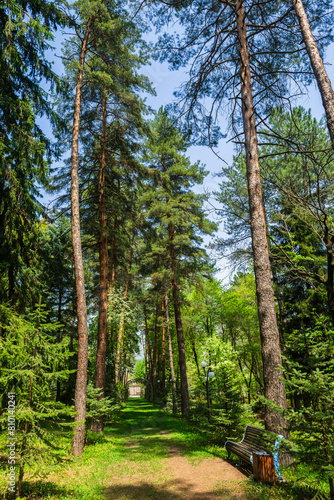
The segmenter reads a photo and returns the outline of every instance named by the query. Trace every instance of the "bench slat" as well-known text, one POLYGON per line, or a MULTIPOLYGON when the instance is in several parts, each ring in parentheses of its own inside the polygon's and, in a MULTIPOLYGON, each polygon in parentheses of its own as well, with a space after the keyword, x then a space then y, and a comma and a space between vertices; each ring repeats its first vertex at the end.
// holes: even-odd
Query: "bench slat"
POLYGON ((246 462, 250 464, 252 463, 252 453, 256 451, 268 451, 268 444, 270 444, 271 438, 267 439, 268 433, 264 430, 258 427, 247 425, 245 431, 243 438, 240 442, 226 441, 225 446, 228 452, 236 455, 240 458, 246 462))

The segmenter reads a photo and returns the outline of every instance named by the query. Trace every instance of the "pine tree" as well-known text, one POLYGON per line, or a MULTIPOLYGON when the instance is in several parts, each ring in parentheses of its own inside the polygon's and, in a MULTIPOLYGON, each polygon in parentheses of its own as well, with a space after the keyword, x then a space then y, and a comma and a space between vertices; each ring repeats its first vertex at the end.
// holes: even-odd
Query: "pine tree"
MULTIPOLYGON (((103 394, 105 383, 105 368, 107 337, 107 295, 113 284, 113 280, 116 235, 112 230, 112 226, 118 226, 123 218, 116 213, 123 200, 115 192, 115 183, 119 192, 125 183, 133 181, 139 168, 135 156, 140 136, 145 131, 145 125, 142 115, 146 110, 143 100, 137 92, 142 89, 152 91, 148 80, 136 72, 146 60, 142 53, 142 44, 139 32, 119 3, 103 2, 98 8, 91 29, 91 42, 87 49, 85 70, 82 77, 84 86, 81 95, 81 105, 83 125, 80 129, 80 139, 83 147, 79 162, 82 166, 81 171, 83 188, 89 192, 88 201, 82 204, 84 230, 88 233, 92 233, 99 243, 99 317, 98 340, 95 386, 102 389, 103 394), (112 238, 110 261, 110 268, 108 264, 108 235, 112 238), (98 230, 94 220, 97 212, 99 221, 98 230), (114 220, 109 221, 110 211, 114 220)), ((120 350, 124 328, 121 323, 116 357, 117 379, 120 362, 120 350)), ((71 40, 67 47, 67 53, 78 46, 77 36, 71 40)), ((69 82, 73 77, 73 63, 67 64, 69 82)), ((102 432, 102 427, 97 421, 93 428, 98 432, 102 432)), ((125 284, 125 302, 129 284, 125 284)))
MULTIPOLYGON (((67 45, 67 53, 76 53, 78 60, 74 62, 72 57, 67 58, 67 84, 75 83, 76 95, 72 133, 72 152, 71 159, 72 171, 71 192, 73 245, 75 261, 78 307, 78 329, 80 338, 78 359, 79 365, 77 381, 78 420, 84 420, 84 394, 87 381, 87 328, 81 239, 79 203, 79 180, 78 173, 81 162, 86 166, 81 171, 83 184, 95 201, 89 205, 97 208, 99 221, 98 232, 100 268, 100 325, 98 333, 99 340, 97 354, 98 359, 95 386, 104 389, 107 327, 108 251, 108 204, 106 200, 114 182, 120 181, 122 168, 129 169, 136 164, 131 150, 133 144, 144 128, 141 114, 144 107, 143 101, 137 94, 138 89, 150 89, 147 79, 137 74, 136 70, 144 61, 139 44, 140 34, 120 4, 108 1, 101 1, 92 3, 78 2, 75 6, 78 17, 77 36, 72 38, 67 45), (91 183, 85 186, 86 181, 92 176, 92 182, 96 181, 96 167, 97 163, 99 172, 96 187, 91 183), (79 155, 79 137, 83 148, 83 156, 79 155), (84 125, 80 127, 80 114, 84 125), (122 167, 117 172, 118 164, 122 167)), ((74 439, 73 446, 73 454, 81 454, 83 445, 83 426, 80 425, 74 439)), ((96 429, 101 431, 101 425, 96 429)))
MULTIPOLYGON (((84 271, 82 254, 80 220, 79 191, 79 176, 78 172, 79 162, 79 138, 81 107, 82 90, 86 56, 93 23, 96 19, 96 15, 98 11, 99 5, 95 3, 89 9, 82 12, 83 18, 79 28, 82 36, 77 70, 76 85, 72 131, 71 154, 71 218, 72 240, 74 264, 77 305, 78 339, 78 358, 77 373, 75 395, 75 422, 79 422, 76 428, 72 443, 72 455, 81 455, 84 447, 84 442, 86 406, 87 371, 88 361, 88 337, 87 314, 84 271)), ((82 5, 77 5, 79 12, 82 5)))
POLYGON ((216 226, 206 219, 202 210, 203 196, 197 195, 190 188, 196 183, 202 183, 205 174, 204 168, 197 164, 191 165, 189 161, 184 155, 186 147, 186 140, 174 126, 164 110, 160 109, 151 125, 152 135, 147 144, 147 156, 146 161, 151 171, 151 189, 141 196, 143 207, 146 211, 148 222, 159 226, 159 240, 153 243, 151 254, 162 254, 165 266, 169 269, 172 288, 174 312, 178 344, 181 387, 182 415, 186 417, 189 407, 189 400, 184 335, 182 325, 180 295, 180 275, 189 274, 205 262, 205 252, 199 248, 201 241, 199 234, 211 233, 216 226))
MULTIPOLYGON (((303 42, 306 48, 317 84, 318 88, 320 92, 327 119, 327 124, 333 148, 334 148, 334 92, 319 50, 318 45, 313 33, 305 7, 302 0, 292 0, 292 4, 294 8, 299 24, 303 42)), ((331 5, 324 2, 325 9, 331 9, 331 5)), ((332 39, 332 36, 328 38, 327 44, 332 39)), ((319 13, 315 11, 316 17, 318 17, 319 13)), ((311 14, 315 7, 311 7, 311 14)))
MULTIPOLYGON (((219 112, 223 103, 223 99, 229 96, 234 99, 237 94, 241 99, 241 106, 236 106, 237 112, 232 115, 233 126, 239 141, 238 124, 243 123, 243 144, 245 148, 246 169, 252 238, 252 249, 257 290, 259 320, 261 333, 265 391, 268 398, 285 408, 286 404, 285 390, 278 367, 281 363, 279 337, 271 275, 259 164, 256 118, 262 112, 267 113, 272 104, 281 100, 288 92, 287 79, 280 78, 282 61, 289 58, 289 51, 278 29, 267 37, 265 28, 284 24, 290 13, 283 4, 271 4, 264 19, 262 5, 257 3, 247 10, 248 21, 251 25, 250 32, 247 27, 244 1, 233 3, 222 1, 203 7, 202 2, 175 2, 175 14, 185 28, 183 36, 177 39, 178 52, 170 49, 174 44, 172 35, 165 34, 160 40, 158 47, 162 50, 161 57, 170 61, 174 68, 191 61, 191 68, 190 78, 178 94, 189 107, 186 111, 187 116, 195 118, 194 126, 199 131, 199 116, 205 115, 205 109, 201 101, 204 96, 212 97, 213 105, 206 119, 208 127, 208 143, 213 144, 216 137, 211 134, 214 124, 213 118, 215 111, 219 112), (280 57, 268 59, 268 55, 273 53, 278 43, 280 47, 280 57), (253 93, 261 96, 255 107, 253 100, 253 93), (204 45, 205 51, 200 50, 204 45)), ((266 416, 266 425, 269 430, 277 431, 281 428, 289 434, 280 414, 271 411, 268 406, 266 416)))

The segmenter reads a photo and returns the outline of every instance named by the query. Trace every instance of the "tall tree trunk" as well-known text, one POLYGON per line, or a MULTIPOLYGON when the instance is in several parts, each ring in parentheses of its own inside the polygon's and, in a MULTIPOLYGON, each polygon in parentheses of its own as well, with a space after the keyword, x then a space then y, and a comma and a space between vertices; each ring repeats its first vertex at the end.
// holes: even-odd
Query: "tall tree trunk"
POLYGON ((333 247, 333 237, 329 230, 326 224, 325 229, 325 239, 327 259, 327 277, 326 284, 327 296, 327 300, 329 311, 331 318, 333 326, 334 324, 334 270, 333 247))
POLYGON ((117 215, 115 215, 113 230, 112 236, 111 239, 110 252, 109 273, 109 278, 108 276, 109 284, 109 296, 111 296, 113 290, 113 286, 115 278, 115 244, 116 240, 117 220, 117 215))
MULTIPOLYGON (((105 371, 107 340, 107 326, 108 304, 108 256, 107 233, 107 218, 105 200, 105 179, 106 155, 107 110, 106 99, 104 95, 101 102, 102 108, 102 123, 101 146, 99 173, 99 221, 100 225, 99 246, 100 277, 99 296, 98 341, 96 360, 95 388, 101 389, 98 399, 104 398, 105 382, 105 371)), ((99 433, 103 432, 103 419, 92 421, 92 431, 99 433)))
POLYGON ((193 339, 192 344, 192 346, 194 357, 195 362, 197 370, 198 375, 200 380, 202 380, 202 375, 199 368, 198 359, 195 345, 195 341, 193 339))
POLYGON ((153 400, 155 403, 157 391, 157 306, 156 308, 155 314, 154 333, 154 342, 153 346, 152 365, 152 373, 153 393, 153 400))
POLYGON ((145 375, 146 377, 147 375, 147 342, 146 335, 142 333, 144 332, 142 331, 141 330, 142 345, 144 356, 145 375))
POLYGON ((123 356, 123 364, 122 381, 124 388, 127 382, 127 378, 126 361, 127 360, 126 351, 123 356))
POLYGON ((120 369, 121 369, 120 365, 122 353, 124 336, 125 311, 129 285, 131 276, 131 272, 133 255, 134 235, 135 233, 133 232, 130 251, 129 263, 129 267, 127 275, 125 287, 122 300, 122 306, 120 322, 118 334, 117 348, 116 352, 115 369, 115 375, 116 385, 120 378, 120 369))
POLYGON ((89 36, 93 21, 91 16, 87 23, 85 34, 82 40, 80 58, 80 67, 77 80, 72 135, 71 174, 71 215, 72 239, 74 262, 77 305, 78 331, 78 357, 77 372, 75 394, 75 411, 76 413, 74 421, 83 423, 76 425, 72 443, 72 447, 71 451, 73 455, 77 456, 82 454, 84 447, 85 430, 86 404, 87 377, 88 355, 88 339, 87 316, 83 262, 82 255, 80 225, 79 190, 79 181, 78 170, 79 158, 78 154, 79 150, 79 133, 83 76, 84 68, 89 36))
POLYGON ((280 343, 281 351, 284 355, 286 350, 285 341, 286 316, 285 314, 284 305, 283 300, 278 281, 276 270, 272 267, 272 272, 274 291, 274 295, 276 299, 278 305, 279 313, 279 320, 278 324, 280 336, 280 343))
POLYGON ((334 94, 333 89, 315 40, 304 7, 302 0, 291 0, 298 19, 303 39, 317 83, 321 96, 326 115, 328 128, 333 148, 334 150, 334 94))
POLYGON ((147 397, 147 393, 145 393, 145 397, 150 401, 152 401, 154 397, 153 374, 153 368, 152 355, 151 348, 149 340, 149 333, 147 319, 147 315, 145 305, 144 308, 145 329, 146 347, 147 345, 148 364, 148 371, 147 378, 150 382, 150 386, 148 386, 148 397, 147 397))
POLYGON ((173 242, 174 238, 174 229, 171 223, 169 223, 168 228, 169 241, 171 265, 172 277, 172 289, 174 309, 176 327, 178 344, 180 373, 181 389, 181 403, 182 417, 186 418, 189 408, 189 398, 187 374, 186 360, 184 339, 181 315, 179 296, 179 292, 176 268, 176 263, 175 250, 173 242))
MULTIPOLYGON (((58 323, 61 323, 62 315, 62 291, 60 287, 59 291, 58 310, 58 319, 57 317, 58 323)), ((56 387, 56 402, 60 402, 61 398, 61 387, 60 380, 57 380, 56 387)), ((58 341, 61 342, 62 338, 62 332, 61 329, 57 336, 58 337, 58 341)))
MULTIPOLYGON (((282 374, 278 368, 282 363, 279 339, 279 335, 271 277, 265 218, 258 155, 258 144, 254 113, 248 45, 246 27, 246 20, 243 0, 237 0, 236 5, 236 15, 238 38, 241 85, 242 110, 245 140, 247 178, 250 212, 250 217, 252 237, 252 243, 258 310, 261 340, 265 396, 283 409, 287 409, 285 387, 282 381, 282 374)), ((283 433, 287 438, 289 434, 287 424, 281 414, 266 407, 265 420, 266 429, 274 432, 283 433)))
POLYGON ((161 305, 162 317, 161 315, 162 325, 162 345, 161 366, 161 385, 163 396, 164 398, 165 396, 165 387, 166 371, 165 367, 166 363, 165 352, 165 313, 164 296, 164 292, 162 289, 161 305))
POLYGON ((170 328, 169 312, 168 301, 168 287, 166 282, 165 287, 165 304, 166 326, 167 334, 168 348, 169 356, 170 368, 172 383, 172 391, 173 409, 173 413, 176 414, 177 412, 177 407, 176 388, 175 375, 174 368, 173 355, 171 339, 170 328))

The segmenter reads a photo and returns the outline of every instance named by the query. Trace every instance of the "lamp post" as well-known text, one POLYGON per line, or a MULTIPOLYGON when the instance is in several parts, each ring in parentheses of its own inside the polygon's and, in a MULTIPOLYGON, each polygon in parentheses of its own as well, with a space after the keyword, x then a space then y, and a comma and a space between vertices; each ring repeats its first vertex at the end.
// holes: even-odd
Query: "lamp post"
POLYGON ((210 416, 211 418, 210 411, 210 403, 209 384, 209 380, 213 378, 215 375, 215 373, 208 368, 206 371, 206 368, 207 364, 204 360, 202 363, 201 361, 201 366, 203 369, 205 377, 204 380, 206 383, 207 404, 208 412, 208 420, 210 423, 210 416))

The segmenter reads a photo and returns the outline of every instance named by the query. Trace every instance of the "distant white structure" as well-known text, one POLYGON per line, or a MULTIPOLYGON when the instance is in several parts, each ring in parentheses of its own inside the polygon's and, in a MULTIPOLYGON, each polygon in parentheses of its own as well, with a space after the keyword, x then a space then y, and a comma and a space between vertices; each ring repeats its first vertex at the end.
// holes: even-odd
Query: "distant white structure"
POLYGON ((129 384, 129 397, 141 397, 141 393, 142 389, 139 383, 134 382, 134 383, 129 384))

